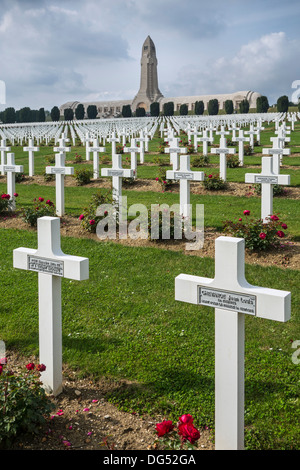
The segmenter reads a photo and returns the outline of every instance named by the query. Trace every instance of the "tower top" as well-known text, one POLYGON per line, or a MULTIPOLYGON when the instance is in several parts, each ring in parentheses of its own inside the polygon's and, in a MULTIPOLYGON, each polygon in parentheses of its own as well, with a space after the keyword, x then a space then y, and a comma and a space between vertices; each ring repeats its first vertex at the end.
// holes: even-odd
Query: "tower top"
POLYGON ((150 36, 148 35, 142 46, 141 67, 140 88, 132 103, 132 107, 134 111, 139 107, 144 107, 147 112, 150 108, 150 105, 154 102, 164 97, 163 96, 158 87, 157 66, 157 62, 156 51, 154 43, 150 36))

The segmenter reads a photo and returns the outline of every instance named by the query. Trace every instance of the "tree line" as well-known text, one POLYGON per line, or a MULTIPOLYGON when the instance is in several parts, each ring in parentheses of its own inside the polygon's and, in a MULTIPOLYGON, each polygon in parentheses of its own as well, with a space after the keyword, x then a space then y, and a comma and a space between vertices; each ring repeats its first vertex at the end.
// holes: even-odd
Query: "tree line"
MULTIPOLYGON (((60 121, 60 109, 55 105, 50 112, 41 108, 37 110, 33 110, 28 107, 24 107, 18 110, 12 107, 8 107, 4 111, 0 112, 0 121, 6 124, 15 123, 38 122, 45 122, 48 117, 53 121, 60 121)), ((162 115, 165 116, 172 116, 175 112, 175 103, 170 101, 163 104, 162 111, 160 108, 160 103, 155 102, 150 105, 150 115, 154 117, 162 115)), ((64 110, 64 120, 83 120, 85 116, 84 104, 78 104, 74 111, 71 107, 64 110)), ((133 112, 130 105, 123 105, 121 113, 122 117, 142 117, 146 115, 145 108, 138 108, 133 112)), ((287 112, 290 105, 291 107, 296 105, 290 102, 288 96, 284 95, 278 98, 276 106, 278 112, 287 112)), ((270 107, 267 96, 262 96, 257 99, 256 108, 256 113, 266 113, 270 107)), ((208 103, 207 111, 209 115, 217 115, 219 112, 219 103, 217 99, 211 99, 208 103)), ((196 101, 194 107, 193 113, 196 115, 204 115, 205 106, 203 101, 196 101)), ((86 113, 88 119, 96 119, 98 112, 96 105, 88 105, 86 113)), ((239 112, 243 114, 248 113, 250 108, 249 101, 244 98, 239 105, 239 112)), ((232 114, 238 110, 234 110, 234 104, 232 100, 226 100, 224 104, 224 109, 226 114, 232 114)), ((179 110, 179 115, 188 115, 188 104, 181 104, 179 110)), ((297 106, 300 112, 300 101, 297 106)))

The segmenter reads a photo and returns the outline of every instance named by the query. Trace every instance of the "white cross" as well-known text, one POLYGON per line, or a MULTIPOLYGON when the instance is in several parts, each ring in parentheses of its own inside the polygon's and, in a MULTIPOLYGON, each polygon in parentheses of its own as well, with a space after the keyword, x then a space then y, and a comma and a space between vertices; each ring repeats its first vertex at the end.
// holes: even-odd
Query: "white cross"
POLYGON ((23 148, 23 151, 28 151, 29 153, 29 176, 34 176, 34 152, 35 152, 39 151, 39 147, 34 146, 33 139, 29 139, 28 146, 23 148))
POLYGON ((229 131, 225 131, 225 129, 223 125, 222 124, 220 131, 218 131, 217 130, 216 135, 221 135, 221 139, 222 139, 226 136, 224 135, 229 135, 229 131))
POLYGON ((131 169, 133 170, 134 174, 134 178, 138 177, 137 176, 137 153, 139 152, 140 148, 136 146, 136 140, 137 139, 133 138, 131 140, 131 146, 129 147, 124 147, 124 153, 131 153, 131 169))
POLYGON ((190 155, 180 155, 180 168, 177 170, 170 170, 166 171, 166 179, 176 180, 180 180, 180 214, 184 217, 192 217, 190 203, 190 181, 204 181, 204 172, 200 171, 191 171, 190 166, 190 155))
POLYGON ((136 141, 139 142, 140 142, 139 155, 140 153, 140 163, 144 163, 144 143, 146 140, 146 138, 144 136, 143 131, 140 131, 140 137, 136 138, 136 141))
POLYGON ((122 220, 122 211, 123 207, 122 202, 122 178, 133 178, 134 174, 132 169, 123 169, 122 164, 122 155, 116 154, 118 155, 112 155, 112 168, 101 168, 101 176, 108 177, 112 177, 113 198, 117 206, 120 220, 122 220))
POLYGON ((262 170, 260 174, 250 173, 245 173, 245 183, 257 183, 261 184, 261 218, 265 224, 269 222, 269 218, 273 213, 273 184, 286 185, 290 185, 290 175, 282 175, 273 172, 273 161, 272 157, 262 157, 262 170))
POLYGON ((74 167, 65 167, 65 153, 61 152, 55 155, 55 166, 50 166, 46 167, 46 174, 55 174, 56 182, 56 214, 59 216, 63 216, 65 212, 64 205, 64 179, 65 175, 74 175, 74 167))
POLYGON ((290 149, 286 149, 281 146, 280 143, 279 138, 274 138, 273 141, 273 148, 264 148, 262 149, 262 153, 266 155, 272 155, 273 157, 273 169, 275 173, 280 173, 280 166, 282 162, 282 156, 285 155, 290 155, 290 149))
POLYGON ((119 138, 117 138, 115 132, 112 132, 112 133, 111 137, 106 140, 112 144, 112 156, 115 155, 116 155, 116 142, 119 142, 119 138))
POLYGON ((3 165, 0 166, 0 171, 7 174, 7 194, 9 194, 11 199, 10 198, 9 209, 12 211, 14 211, 16 207, 15 198, 14 193, 15 195, 15 173, 22 173, 23 171, 23 166, 21 165, 15 165, 15 157, 14 153, 8 153, 7 156, 7 163, 3 165))
POLYGON ((107 151, 105 147, 100 147, 98 144, 98 140, 97 138, 93 140, 93 147, 90 148, 90 151, 93 152, 93 178, 96 179, 99 177, 99 160, 98 153, 107 151))
POLYGON ((65 154, 65 152, 70 152, 71 150, 71 148, 70 147, 65 145, 66 144, 64 143, 70 139, 65 139, 63 136, 62 138, 58 140, 59 144, 59 146, 53 148, 54 152, 59 152, 65 154))
POLYGON ((249 134, 250 140, 250 145, 253 149, 254 147, 254 136, 256 133, 256 131, 254 129, 253 124, 250 124, 250 127, 248 131, 245 131, 245 134, 249 134))
POLYGON ((235 141, 239 142, 239 161, 241 166, 243 166, 244 162, 244 142, 247 141, 249 142, 250 141, 250 137, 246 137, 244 136, 244 132, 243 130, 239 130, 239 136, 235 138, 235 141))
POLYGON ((37 222, 38 244, 38 249, 30 249, 22 247, 18 248, 13 251, 13 266, 20 269, 38 272, 39 308, 39 361, 46 366, 46 370, 42 374, 43 385, 47 392, 57 396, 62 390, 62 342, 61 309, 61 281, 62 277, 69 279, 80 281, 88 279, 89 275, 89 260, 86 258, 64 254, 61 249, 60 244, 60 219, 57 217, 40 217, 37 222))
POLYGON ((211 153, 220 155, 220 178, 226 181, 227 165, 226 155, 229 154, 234 154, 236 149, 232 148, 227 148, 227 141, 225 137, 221 137, 220 142, 220 147, 218 148, 211 148, 211 153))
POLYGON ((208 137, 207 132, 208 132, 207 129, 204 129, 203 131, 203 135, 198 140, 201 142, 203 142, 203 147, 202 152, 204 156, 206 156, 208 152, 208 142, 212 141, 210 137, 208 137))
POLYGON ((244 446, 244 326, 246 314, 270 320, 285 322, 289 320, 291 313, 291 296, 290 292, 255 286, 248 283, 245 277, 245 240, 241 238, 225 237, 221 236, 215 240, 215 275, 214 279, 182 274, 175 278, 175 300, 200 305, 215 307, 215 450, 242 450, 244 446))
POLYGON ((179 169, 179 164, 180 158, 179 156, 187 153, 187 148, 185 147, 180 147, 179 144, 179 138, 172 138, 170 142, 170 147, 166 147, 164 151, 170 154, 170 161, 175 171, 179 169))
MULTIPOLYGON (((6 145, 6 139, 1 139, 1 144, 0 148, 1 154, 1 166, 5 165, 5 153, 11 151, 11 147, 7 146, 6 145)), ((1 174, 4 175, 4 171, 1 171, 1 174)))
POLYGON ((86 154, 86 161, 89 161, 90 159, 90 139, 91 141, 89 134, 89 132, 86 132, 85 140, 86 154))

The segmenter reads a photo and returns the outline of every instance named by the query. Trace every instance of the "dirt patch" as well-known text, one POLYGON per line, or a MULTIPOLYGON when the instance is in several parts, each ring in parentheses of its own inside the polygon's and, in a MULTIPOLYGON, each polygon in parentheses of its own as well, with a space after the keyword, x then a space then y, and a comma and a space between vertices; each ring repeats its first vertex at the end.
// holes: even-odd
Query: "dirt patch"
MULTIPOLYGON (((178 251, 190 256, 209 257, 214 258, 215 246, 215 239, 220 236, 224 236, 224 233, 218 232, 213 228, 206 228, 204 235, 204 244, 202 249, 187 249, 187 240, 167 240, 160 242, 153 241, 146 239, 135 239, 128 238, 124 240, 117 239, 115 240, 100 240, 96 234, 85 230, 78 219, 70 216, 65 216, 61 218, 61 235, 71 237, 92 239, 100 243, 105 243, 108 241, 132 247, 155 247, 167 250, 178 251)), ((279 248, 260 253, 256 253, 245 250, 245 262, 252 265, 270 266, 274 266, 283 268, 300 269, 300 242, 291 241, 288 237, 281 243, 279 248)), ((17 215, 9 217, 0 217, 0 228, 5 228, 18 229, 36 232, 36 228, 30 226, 22 220, 21 215, 17 215)))
MULTIPOLYGON (((154 443, 156 438, 155 424, 169 417, 160 416, 152 417, 123 412, 106 400, 108 392, 131 385, 125 382, 110 382, 106 380, 95 381, 88 379, 78 379, 76 372, 69 370, 64 366, 63 371, 63 392, 55 398, 50 396, 51 401, 54 405, 54 410, 46 425, 41 427, 37 435, 23 435, 15 441, 10 450, 114 450, 155 450, 154 443)), ((28 362, 38 363, 38 358, 34 357, 23 358, 14 352, 8 352, 7 357, 7 366, 14 371, 23 370, 28 362)), ((200 436, 196 450, 215 450, 209 430, 200 430, 200 436)))

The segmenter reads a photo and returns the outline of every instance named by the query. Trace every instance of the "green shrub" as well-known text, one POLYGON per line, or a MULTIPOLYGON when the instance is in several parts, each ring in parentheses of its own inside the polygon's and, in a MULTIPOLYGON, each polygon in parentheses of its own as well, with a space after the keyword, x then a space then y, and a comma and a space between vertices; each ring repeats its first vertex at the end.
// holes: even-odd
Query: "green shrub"
POLYGON ((229 168, 236 168, 240 166, 240 162, 238 157, 239 156, 230 154, 226 156, 226 161, 228 169, 229 168))
POLYGON ((45 201, 43 197, 33 198, 33 203, 31 207, 22 208, 21 211, 23 220, 31 226, 37 226, 37 219, 44 216, 52 216, 50 217, 56 216, 56 212, 55 207, 53 202, 49 199, 45 201))
POLYGON ((19 374, 7 369, 5 365, 0 364, 0 447, 7 448, 16 437, 25 432, 33 433, 37 433, 41 425, 46 423, 46 419, 50 414, 54 406, 50 401, 41 385, 40 379, 40 375, 45 369, 45 365, 37 365, 30 363, 26 365, 26 371, 19 374))
POLYGON ((82 156, 76 153, 74 158, 74 162, 75 164, 80 163, 81 163, 83 159, 82 156))
POLYGON ((225 181, 223 179, 222 180, 218 174, 212 174, 206 175, 205 173, 205 177, 203 183, 205 189, 215 191, 219 190, 226 189, 227 185, 225 181))
POLYGON ((44 181, 46 182, 50 182, 55 180, 55 174, 49 174, 45 172, 44 175, 44 181))
MULTIPOLYGON (((273 196, 275 197, 286 196, 287 192, 286 188, 284 186, 276 184, 274 184, 273 187, 273 196)), ((261 195, 261 184, 254 184, 254 190, 257 195, 261 195)))
POLYGON ((81 221, 81 226, 86 230, 92 233, 96 232, 97 225, 99 221, 103 219, 106 215, 102 216, 97 215, 97 210, 100 205, 107 204, 113 204, 112 191, 111 189, 104 193, 99 191, 93 194, 91 198, 89 206, 84 209, 78 219, 81 221))
POLYGON ((245 146, 244 144, 244 155, 247 156, 253 155, 253 149, 251 145, 250 144, 246 144, 245 146))
POLYGON ((166 171, 167 171, 165 167, 159 167, 158 170, 158 176, 156 177, 156 181, 160 183, 161 186, 163 191, 168 190, 173 183, 174 183, 173 180, 166 179, 166 171))
POLYGON ((1 214, 7 211, 9 208, 11 197, 9 194, 3 193, 0 198, 0 214, 1 214))
POLYGON ((200 156, 195 156, 192 161, 192 166, 197 168, 206 166, 209 164, 210 160, 209 156, 207 155, 198 155, 200 156))
POLYGON ((79 184, 80 186, 85 185, 89 183, 93 175, 93 173, 91 170, 87 169, 83 168, 85 169, 81 169, 75 170, 74 175, 75 178, 78 186, 79 184))
POLYGON ((287 229, 287 225, 280 221, 279 217, 275 214, 270 216, 268 223, 263 223, 262 219, 255 219, 250 217, 250 211, 246 209, 243 213, 244 217, 240 217, 237 222, 231 221, 225 221, 223 225, 223 231, 235 237, 245 238, 245 247, 251 251, 264 251, 272 248, 276 248, 281 244, 281 240, 285 237, 285 232, 282 231, 287 229))
POLYGON ((18 183, 19 183, 25 180, 25 174, 23 173, 15 173, 15 182, 18 183))
POLYGON ((46 155, 45 158, 46 163, 50 164, 54 164, 55 162, 55 155, 46 155))

